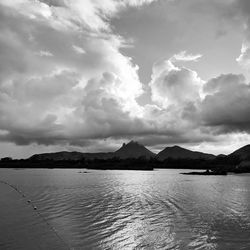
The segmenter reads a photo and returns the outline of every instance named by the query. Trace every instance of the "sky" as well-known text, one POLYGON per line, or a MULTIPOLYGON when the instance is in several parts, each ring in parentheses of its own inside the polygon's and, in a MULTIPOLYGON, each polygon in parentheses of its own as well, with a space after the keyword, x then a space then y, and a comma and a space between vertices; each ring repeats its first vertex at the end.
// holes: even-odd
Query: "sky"
POLYGON ((156 153, 168 146, 179 145, 189 149, 218 154, 227 154, 250 142, 250 0, 47 0, 0 0, 0 157, 26 158, 36 153, 62 151, 100 152, 117 150, 122 143, 132 140, 138 141, 156 153))

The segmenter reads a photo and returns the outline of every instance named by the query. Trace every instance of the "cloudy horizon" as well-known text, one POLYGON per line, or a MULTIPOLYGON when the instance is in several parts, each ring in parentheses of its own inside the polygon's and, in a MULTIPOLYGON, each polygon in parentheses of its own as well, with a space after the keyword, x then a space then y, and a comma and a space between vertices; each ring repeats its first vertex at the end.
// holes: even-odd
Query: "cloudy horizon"
POLYGON ((35 153, 65 150, 87 152, 112 151, 118 149, 122 143, 132 140, 139 141, 155 153, 167 146, 179 145, 189 149, 215 154, 230 153, 240 147, 250 143, 250 18, 250 2, 246 0, 125 0, 121 1, 113 0, 0 0, 0 157, 9 156, 17 158, 27 157, 35 153))

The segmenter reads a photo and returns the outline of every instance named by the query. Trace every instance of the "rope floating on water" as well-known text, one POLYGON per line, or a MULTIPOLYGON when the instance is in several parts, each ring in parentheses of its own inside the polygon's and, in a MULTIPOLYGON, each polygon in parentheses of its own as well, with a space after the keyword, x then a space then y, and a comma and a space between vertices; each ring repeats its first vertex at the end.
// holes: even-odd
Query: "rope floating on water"
MULTIPOLYGON (((74 249, 70 247, 68 243, 64 240, 63 239, 58 233, 55 229, 47 220, 40 212, 37 207, 32 201, 33 200, 28 199, 27 202, 28 203, 30 204, 39 216, 45 223, 54 233, 59 240, 70 250, 74 250, 74 249)), ((18 187, 14 186, 14 185, 2 180, 0 180, 0 183, 4 184, 8 186, 17 192, 22 198, 26 198, 26 196, 18 187)))

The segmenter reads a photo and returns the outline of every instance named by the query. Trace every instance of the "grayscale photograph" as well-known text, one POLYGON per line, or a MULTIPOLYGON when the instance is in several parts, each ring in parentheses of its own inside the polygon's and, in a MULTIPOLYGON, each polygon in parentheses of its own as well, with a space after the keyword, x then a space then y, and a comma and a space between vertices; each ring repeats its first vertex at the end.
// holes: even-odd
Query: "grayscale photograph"
POLYGON ((0 250, 250 250, 250 0, 0 0, 0 250))

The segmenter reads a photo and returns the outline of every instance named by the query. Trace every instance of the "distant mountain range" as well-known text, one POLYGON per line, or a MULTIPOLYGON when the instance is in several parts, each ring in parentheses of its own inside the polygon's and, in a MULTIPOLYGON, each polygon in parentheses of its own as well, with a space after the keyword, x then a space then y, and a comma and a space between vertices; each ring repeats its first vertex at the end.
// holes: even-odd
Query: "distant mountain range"
POLYGON ((161 161, 169 158, 178 159, 213 159, 217 156, 200 152, 188 150, 179 146, 167 147, 163 150, 157 154, 155 154, 148 149, 144 146, 135 141, 131 141, 126 144, 124 142, 121 148, 114 152, 102 153, 93 153, 71 152, 64 151, 60 152, 51 153, 35 154, 28 159, 35 160, 80 160, 84 158, 87 159, 109 159, 115 157, 123 159, 132 158, 138 158, 142 157, 148 159, 152 158, 156 158, 161 161))
POLYGON ((27 159, 22 159, 18 160, 7 157, 0 159, 0 168, 76 168, 99 169, 104 170, 108 169, 115 170, 142 170, 151 171, 156 168, 197 169, 206 169, 205 176, 211 170, 213 175, 216 174, 224 174, 228 172, 239 173, 250 173, 250 145, 247 145, 239 149, 228 155, 214 155, 190 150, 177 146, 167 147, 157 154, 155 154, 148 149, 146 147, 135 141, 131 141, 125 145, 125 143, 117 150, 113 152, 88 153, 78 152, 68 152, 66 151, 51 153, 36 154, 27 159))
POLYGON ((63 152, 50 153, 36 154, 30 157, 31 160, 79 160, 84 158, 87 159, 109 159, 115 157, 123 159, 145 157, 143 158, 149 159, 156 156, 156 154, 155 154, 142 145, 137 142, 133 141, 130 141, 130 142, 126 144, 124 142, 121 148, 114 152, 102 153, 89 153, 73 152, 61 151, 63 152))

